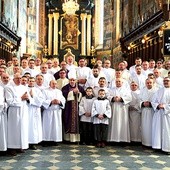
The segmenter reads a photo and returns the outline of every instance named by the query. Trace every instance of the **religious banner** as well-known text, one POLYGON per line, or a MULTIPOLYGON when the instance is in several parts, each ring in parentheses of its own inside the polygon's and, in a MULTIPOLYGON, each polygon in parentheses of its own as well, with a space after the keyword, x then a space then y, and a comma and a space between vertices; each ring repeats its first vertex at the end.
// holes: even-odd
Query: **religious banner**
POLYGON ((77 16, 75 15, 70 15, 64 14, 62 18, 61 17, 60 29, 60 33, 59 31, 60 37, 60 48, 63 49, 68 48, 66 47, 71 47, 75 49, 78 49, 78 37, 80 33, 78 27, 79 29, 79 21, 77 16))

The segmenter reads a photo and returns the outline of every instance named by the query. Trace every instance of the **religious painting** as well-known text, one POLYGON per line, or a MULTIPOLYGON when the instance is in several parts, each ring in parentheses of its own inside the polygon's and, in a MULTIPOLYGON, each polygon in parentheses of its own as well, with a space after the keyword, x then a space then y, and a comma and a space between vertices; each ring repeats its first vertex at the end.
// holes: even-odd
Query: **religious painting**
POLYGON ((104 3, 104 31, 103 44, 103 48, 104 50, 108 50, 112 48, 112 40, 113 28, 113 24, 112 20, 113 22, 112 9, 112 3, 114 3, 110 0, 105 0, 104 3))
POLYGON ((17 16, 18 18, 17 12, 18 8, 17 7, 17 0, 5 0, 4 3, 4 9, 5 7, 4 12, 4 19, 3 17, 4 22, 7 26, 7 27, 13 31, 15 31, 17 28, 17 18, 18 20, 17 16))
POLYGON ((80 33, 78 27, 79 29, 79 21, 77 16, 75 15, 67 15, 65 14, 61 19, 60 30, 59 35, 60 33, 60 48, 63 49, 68 48, 66 47, 71 47, 75 49, 78 49, 78 37, 80 33))
POLYGON ((104 26, 105 24, 104 29, 104 37, 106 38, 110 38, 111 36, 113 27, 112 22, 112 18, 108 18, 104 20, 104 26))
POLYGON ((29 10, 28 21, 28 35, 27 39, 28 43, 27 45, 28 53, 31 53, 32 55, 36 55, 36 50, 37 46, 36 41, 37 34, 36 30, 38 22, 37 17, 38 17, 37 14, 38 7, 36 1, 37 0, 30 0, 30 6, 28 10, 29 10))
POLYGON ((103 45, 104 46, 103 49, 106 50, 111 49, 112 41, 112 39, 105 39, 103 45))
POLYGON ((111 9, 112 11, 113 0, 105 0, 104 3, 104 17, 107 18, 111 17, 112 16, 112 12, 111 9))
POLYGON ((129 8, 128 3, 126 4, 124 4, 123 13, 122 12, 123 18, 123 27, 126 32, 127 33, 128 33, 129 25, 128 26, 129 20, 129 8))

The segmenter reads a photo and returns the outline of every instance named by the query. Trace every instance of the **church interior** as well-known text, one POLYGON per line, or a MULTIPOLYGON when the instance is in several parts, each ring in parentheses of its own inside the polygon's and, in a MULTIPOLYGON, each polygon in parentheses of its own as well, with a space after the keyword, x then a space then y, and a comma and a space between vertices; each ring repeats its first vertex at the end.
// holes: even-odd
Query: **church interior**
POLYGON ((168 29, 169 25, 169 8, 166 1, 160 0, 145 1, 139 0, 132 0, 128 1, 124 0, 119 1, 109 0, 79 0, 78 4, 75 8, 71 7, 67 9, 64 9, 64 0, 18 0, 14 1, 10 0, 0 0, 0 14, 1 12, 0 25, 1 32, 0 39, 0 56, 6 60, 9 61, 13 55, 20 57, 28 57, 45 59, 58 57, 62 61, 64 56, 69 49, 74 54, 77 60, 79 56, 82 56, 88 58, 90 63, 95 61, 95 59, 109 59, 114 67, 116 67, 117 63, 123 60, 128 61, 129 66, 133 65, 136 57, 141 57, 143 60, 165 58, 169 55, 164 53, 163 44, 163 30, 168 29), (70 15, 71 12, 75 15, 70 15))
MULTIPOLYGON (((165 61, 170 59, 170 39, 166 38, 170 36, 170 4, 169 0, 0 0, 0 58, 8 62, 15 56, 19 59, 28 58, 34 59, 39 58, 44 62, 50 59, 58 58, 60 62, 67 59, 65 58, 71 54, 76 62, 82 57, 87 59, 87 65, 92 68, 97 60, 105 61, 110 60, 112 68, 116 68, 121 61, 127 61, 129 67, 134 65, 136 57, 140 57, 143 61, 156 60, 161 59, 165 61)), ((47 147, 38 146, 38 150, 28 150, 23 154, 19 154, 15 157, 7 156, 0 156, 0 170, 26 169, 29 170, 37 169, 41 170, 72 169, 78 170, 82 169, 109 170, 113 169, 124 170, 134 170, 138 169, 142 170, 157 169, 170 170, 170 155, 165 154, 137 144, 119 144, 115 143, 104 148, 98 148, 90 145, 68 144, 62 143, 57 146, 47 147)))

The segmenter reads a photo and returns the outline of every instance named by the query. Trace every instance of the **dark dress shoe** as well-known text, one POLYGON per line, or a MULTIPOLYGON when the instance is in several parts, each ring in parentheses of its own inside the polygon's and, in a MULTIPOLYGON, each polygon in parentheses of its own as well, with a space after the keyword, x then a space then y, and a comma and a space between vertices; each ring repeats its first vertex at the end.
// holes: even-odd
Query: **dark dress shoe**
POLYGON ((96 146, 96 147, 100 148, 101 147, 101 143, 97 143, 96 146))
POLYGON ((53 142, 53 146, 58 146, 58 143, 57 142, 53 142))
POLYGON ((17 154, 16 150, 12 149, 10 150, 9 151, 9 155, 12 156, 17 156, 17 154))
POLYGON ((37 150, 37 147, 36 146, 31 144, 29 147, 29 149, 36 150, 37 150))
POLYGON ((104 142, 102 142, 101 145, 102 149, 103 148, 106 146, 104 142))
POLYGON ((17 153, 25 153, 25 150, 21 149, 17 149, 17 153))

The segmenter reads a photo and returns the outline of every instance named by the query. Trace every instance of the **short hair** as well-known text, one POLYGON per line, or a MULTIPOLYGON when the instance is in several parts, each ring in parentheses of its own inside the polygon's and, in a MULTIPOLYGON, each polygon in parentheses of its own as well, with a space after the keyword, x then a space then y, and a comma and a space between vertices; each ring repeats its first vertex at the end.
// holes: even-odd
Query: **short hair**
POLYGON ((91 87, 87 87, 85 91, 90 90, 92 90, 93 92, 93 88, 91 87))
POLYGON ((143 67, 140 65, 136 65, 135 68, 139 67, 143 67))
POLYGON ((34 61, 35 63, 35 60, 33 59, 29 59, 28 63, 30 63, 30 61, 34 61))
POLYGON ((102 80, 106 80, 106 78, 105 77, 101 77, 100 76, 99 81, 102 80))
POLYGON ((169 79, 170 81, 170 78, 168 77, 164 77, 163 80, 165 79, 169 79))
POLYGON ((39 76, 41 76, 43 78, 45 77, 41 74, 39 74, 35 76, 37 77, 36 78, 39 76))
POLYGON ((98 64, 95 64, 93 67, 93 69, 98 69, 98 64))
POLYGON ((25 71, 24 76, 26 75, 30 75, 30 76, 32 75, 28 72, 26 72, 25 71))
POLYGON ((121 71, 122 72, 118 67, 117 69, 116 67, 115 72, 121 71))
POLYGON ((29 77, 28 80, 33 79, 35 80, 35 77, 29 77))
POLYGON ((28 78, 24 75, 23 74, 22 78, 26 78, 26 79, 28 78))
POLYGON ((100 89, 98 92, 99 95, 99 92, 105 92, 105 90, 104 89, 100 89))
POLYGON ((140 57, 136 57, 135 61, 136 60, 142 60, 142 58, 140 57))
POLYGON ((159 62, 163 63, 163 60, 162 59, 158 59, 156 63, 159 62))
POLYGON ((154 76, 154 74, 153 73, 149 73, 148 76, 154 76))
POLYGON ((63 71, 66 73, 66 70, 65 69, 61 69, 60 68, 59 73, 63 71))
POLYGON ((138 85, 138 83, 134 81, 130 81, 132 82, 129 84, 133 84, 133 83, 138 85))
POLYGON ((5 68, 2 66, 0 66, 0 69, 4 69, 5 72, 5 68))
POLYGON ((83 60, 81 59, 85 60, 85 58, 84 57, 80 57, 78 61, 83 60))
POLYGON ((150 78, 146 78, 145 82, 149 80, 153 80, 152 81, 154 80, 150 78))
POLYGON ((17 58, 18 60, 18 57, 16 56, 12 56, 12 60, 13 58, 17 58))
POLYGON ((155 63, 155 60, 154 59, 150 59, 149 62, 154 61, 155 63))

